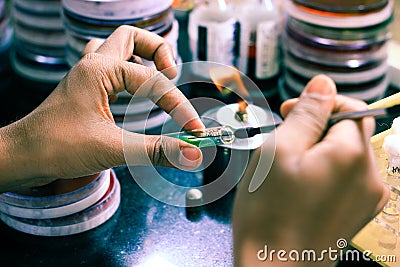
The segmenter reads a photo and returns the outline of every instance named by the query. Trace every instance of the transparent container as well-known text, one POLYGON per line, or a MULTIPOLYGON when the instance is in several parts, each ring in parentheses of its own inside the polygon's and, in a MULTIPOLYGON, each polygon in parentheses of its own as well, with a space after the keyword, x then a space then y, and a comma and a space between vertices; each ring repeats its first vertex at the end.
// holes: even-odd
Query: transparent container
POLYGON ((388 166, 387 171, 388 175, 396 178, 400 178, 400 155, 389 155, 388 158, 388 166))
MULTIPOLYGON (((188 30, 190 46, 193 61, 210 61, 235 67, 237 58, 239 54, 238 40, 239 36, 239 31, 234 8, 223 0, 214 0, 209 3, 196 6, 189 15, 188 30)), ((193 74, 203 77, 209 77, 209 68, 205 65, 195 64, 191 66, 193 74)))
POLYGON ((239 70, 256 79, 267 79, 275 76, 279 73, 281 57, 280 52, 280 38, 282 26, 282 17, 279 9, 273 0, 254 0, 237 6, 238 20, 240 24, 240 57, 238 61, 238 66, 239 70))

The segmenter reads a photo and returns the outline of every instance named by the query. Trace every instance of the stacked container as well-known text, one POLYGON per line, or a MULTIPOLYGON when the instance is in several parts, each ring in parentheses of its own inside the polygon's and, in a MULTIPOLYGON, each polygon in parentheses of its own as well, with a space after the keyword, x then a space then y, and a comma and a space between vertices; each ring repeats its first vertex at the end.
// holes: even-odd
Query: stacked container
POLYGON ((118 209, 120 202, 120 185, 114 171, 111 168, 94 175, 72 179, 61 179, 47 185, 16 192, 9 192, 0 194, 0 219, 6 224, 15 229, 29 234, 41 236, 66 236, 88 231, 104 223, 112 217, 118 209))
POLYGON ((13 31, 10 20, 10 16, 8 12, 7 6, 4 0, 0 0, 0 55, 2 55, 0 59, 0 71, 2 71, 7 67, 8 63, 6 54, 7 54, 12 42, 13 31))
POLYGON ((58 83, 70 68, 66 63, 65 58, 65 52, 66 38, 61 16, 61 0, 13 0, 12 5, 12 11, 14 35, 13 51, 11 55, 11 60, 14 70, 21 76, 30 80, 48 83, 58 83))
POLYGON ((4 0, 0 0, 0 78, 2 81, 0 84, 0 92, 4 90, 8 90, 11 82, 11 78, 9 65, 10 65, 9 57, 9 53, 12 42, 13 30, 11 23, 10 16, 6 2, 4 0))
POLYGON ((308 81, 314 76, 320 73, 328 74, 336 83, 339 93, 366 101, 371 102, 383 97, 389 84, 387 60, 387 41, 391 38, 390 28, 393 12, 393 0, 360 1, 326 1, 286 0, 285 5, 287 16, 283 37, 284 51, 284 64, 285 68, 284 75, 280 81, 280 95, 283 100, 293 97, 297 97, 303 90, 308 81))

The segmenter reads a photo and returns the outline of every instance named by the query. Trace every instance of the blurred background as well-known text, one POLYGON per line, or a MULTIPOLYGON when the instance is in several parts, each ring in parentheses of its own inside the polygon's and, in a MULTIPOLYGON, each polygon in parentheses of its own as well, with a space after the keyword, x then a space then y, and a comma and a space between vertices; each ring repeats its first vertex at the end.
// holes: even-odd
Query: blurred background
MULTIPOLYGON (((7 125, 31 112, 49 95, 74 64, 79 61, 86 43, 93 38, 106 39, 119 25, 133 25, 164 37, 172 47, 177 65, 189 62, 213 62, 233 67, 236 72, 230 76, 226 73, 211 77, 209 65, 193 64, 180 68, 178 77, 173 80, 188 98, 207 97, 229 104, 244 100, 226 93, 224 89, 234 89, 243 86, 254 105, 267 100, 273 112, 278 113, 280 104, 285 100, 300 95, 307 82, 317 73, 325 73, 334 79, 340 93, 371 103, 400 90, 400 0, 359 0, 345 1, 323 0, 134 0, 94 1, 90 0, 0 0, 0 97, 3 101, 0 107, 0 126, 7 125), (225 81, 226 88, 217 88, 215 78, 225 81), (202 82, 181 84, 193 80, 202 82), (251 90, 254 84, 257 90, 251 90)), ((119 211, 125 209, 100 228, 74 239, 37 239, 29 235, 25 236, 0 224, 0 239, 10 246, 1 252, 2 262, 13 267, 17 261, 22 266, 54 266, 65 253, 51 247, 71 250, 71 257, 65 260, 66 266, 91 264, 95 266, 129 266, 155 254, 148 265, 134 266, 171 266, 159 256, 191 266, 229 266, 231 262, 231 237, 230 218, 232 195, 228 195, 217 202, 204 208, 206 216, 197 217, 198 211, 188 213, 184 208, 168 206, 156 201, 147 195, 134 182, 125 168, 116 168, 116 174, 121 181, 122 194, 130 197, 122 200, 119 211), (87 241, 80 250, 75 244, 83 240, 87 241), (21 243, 25 249, 20 255, 21 243)), ((170 117, 147 99, 120 93, 117 102, 110 105, 116 123, 127 130, 142 133, 160 133, 160 128, 170 117), (132 100, 135 108, 128 108, 132 100)), ((212 177, 170 169, 160 169, 170 180, 178 184, 197 186, 212 177)), ((398 236, 386 232, 380 235, 389 252, 398 250, 398 236)), ((388 129, 393 117, 378 121, 376 133, 388 129)), ((340 261, 338 266, 377 266, 371 262, 350 262, 340 261)), ((398 208, 393 226, 399 228, 398 208)), ((151 68, 156 68, 152 62, 144 60, 143 64, 151 68)))
MULTIPOLYGON (((399 0, 363 1, 344 1, 340 3, 325 1, 222 0, 196 1, 173 0, 163 1, 135 1, 35 0, 1 0, 0 50, 1 56, 0 67, 2 82, 0 88, 2 98, 12 100, 13 105, 1 105, 0 125, 5 125, 31 111, 51 92, 66 73, 79 59, 86 43, 93 38, 105 39, 118 25, 127 24, 146 29, 164 37, 172 45, 177 64, 193 61, 210 61, 235 67, 257 85, 273 110, 278 110, 280 103, 289 98, 298 96, 311 77, 322 72, 331 76, 337 83, 339 92, 369 102, 375 101, 388 94, 389 90, 397 90, 400 83, 395 75, 389 75, 399 56, 397 42, 400 42, 398 16, 399 0)), ((124 127, 132 131, 155 131, 169 117, 146 99, 135 99, 138 108, 133 115, 127 108, 131 95, 121 93, 118 102, 111 105, 112 112, 117 123, 122 127, 122 121, 129 116, 124 127), (150 123, 144 128, 144 115, 151 109, 150 123)), ((189 85, 179 87, 189 97, 211 97, 226 102, 233 101, 223 96, 212 84, 199 89, 189 85)), ((195 67, 177 77, 174 82, 179 83, 179 79, 198 78, 212 82, 207 69, 195 67)), ((144 60, 144 65, 155 68, 152 62, 144 60)))

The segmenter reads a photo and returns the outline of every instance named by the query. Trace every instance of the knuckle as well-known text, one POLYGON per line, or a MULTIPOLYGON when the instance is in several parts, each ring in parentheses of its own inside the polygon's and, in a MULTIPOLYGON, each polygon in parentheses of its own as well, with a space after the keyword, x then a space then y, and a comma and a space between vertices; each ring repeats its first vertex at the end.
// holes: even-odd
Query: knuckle
POLYGON ((148 154, 150 159, 154 166, 160 166, 165 165, 166 162, 165 157, 165 153, 161 136, 154 136, 149 139, 150 144, 148 147, 148 154))
POLYGON ((162 41, 162 45, 164 45, 169 51, 170 52, 172 53, 173 49, 172 50, 172 45, 163 38, 162 41))
POLYGON ((84 55, 80 61, 80 63, 84 63, 85 64, 91 62, 89 61, 98 60, 100 58, 100 54, 92 52, 93 53, 89 53, 85 55, 84 55))
POLYGON ((301 108, 297 107, 296 107, 291 111, 289 116, 293 116, 302 120, 309 127, 316 130, 321 131, 325 128, 326 124, 326 122, 327 114, 325 114, 319 110, 315 109, 318 104, 311 100, 306 100, 301 103, 301 108))
POLYGON ((334 162, 336 163, 335 166, 340 166, 341 169, 346 170, 356 168, 358 169, 363 167, 367 167, 366 164, 368 164, 368 153, 360 143, 359 145, 352 143, 345 143, 332 149, 337 149, 337 147, 341 147, 341 152, 332 154, 334 162))
POLYGON ((71 69, 68 74, 68 78, 75 79, 79 80, 83 78, 92 81, 96 77, 95 73, 98 73, 102 64, 100 64, 100 55, 95 53, 89 53, 85 55, 71 68, 71 69))
POLYGON ((363 110, 367 109, 368 106, 367 103, 359 99, 358 99, 343 95, 337 95, 337 103, 339 106, 340 111, 348 112, 349 111, 354 111, 363 110))
POLYGON ((368 106, 364 101, 357 99, 350 98, 351 104, 351 109, 355 110, 353 111, 364 110, 368 108, 368 106))
POLYGON ((357 105, 357 109, 362 110, 364 110, 368 108, 368 107, 367 103, 361 100, 357 99, 354 100, 356 105, 357 105))
POLYGON ((80 61, 75 65, 75 68, 79 69, 80 72, 85 73, 90 73, 98 66, 97 61, 99 61, 100 57, 100 55, 96 53, 89 53, 85 55, 84 55, 80 61))
POLYGON ((116 30, 117 31, 126 32, 130 32, 135 30, 135 27, 130 25, 123 25, 119 26, 116 30))

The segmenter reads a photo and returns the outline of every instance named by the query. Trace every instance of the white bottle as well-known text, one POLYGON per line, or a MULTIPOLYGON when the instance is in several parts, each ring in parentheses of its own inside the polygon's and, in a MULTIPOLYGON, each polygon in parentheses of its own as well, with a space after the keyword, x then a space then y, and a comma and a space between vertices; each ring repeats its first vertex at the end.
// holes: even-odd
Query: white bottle
MULTIPOLYGON (((196 6, 189 16, 188 31, 193 61, 209 61, 227 65, 236 65, 237 54, 239 53, 239 49, 237 47, 237 34, 236 30, 237 22, 234 11, 233 6, 229 4, 224 0, 214 0, 206 4, 196 6)), ((209 77, 208 70, 204 64, 193 64, 195 68, 194 72, 199 75, 209 77)))
POLYGON ((280 39, 282 24, 282 18, 280 10, 273 0, 254 0, 238 6, 237 7, 238 20, 240 23, 240 58, 238 64, 239 70, 254 78, 263 80, 276 76, 280 70, 280 39))

